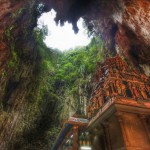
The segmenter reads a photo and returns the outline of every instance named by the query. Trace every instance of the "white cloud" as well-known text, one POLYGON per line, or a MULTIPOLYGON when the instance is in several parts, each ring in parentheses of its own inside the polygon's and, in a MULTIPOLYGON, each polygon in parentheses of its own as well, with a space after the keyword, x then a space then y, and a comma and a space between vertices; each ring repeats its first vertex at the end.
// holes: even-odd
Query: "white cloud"
POLYGON ((39 28, 42 24, 48 26, 48 35, 44 41, 48 47, 56 48, 62 51, 72 48, 76 47, 77 46, 84 46, 89 44, 90 40, 86 34, 84 28, 83 29, 82 24, 83 20, 81 18, 78 22, 79 31, 78 34, 74 34, 74 31, 72 29, 72 25, 67 22, 61 27, 60 25, 56 26, 56 24, 54 20, 56 13, 53 9, 52 11, 47 13, 43 13, 39 19, 38 20, 38 24, 39 28))

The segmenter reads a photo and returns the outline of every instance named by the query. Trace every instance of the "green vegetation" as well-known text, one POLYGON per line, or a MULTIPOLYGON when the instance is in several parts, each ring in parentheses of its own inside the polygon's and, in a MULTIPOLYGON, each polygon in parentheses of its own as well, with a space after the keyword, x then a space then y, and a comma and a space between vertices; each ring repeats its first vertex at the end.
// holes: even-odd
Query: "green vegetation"
POLYGON ((100 39, 94 37, 91 42, 88 46, 84 47, 78 47, 74 49, 67 51, 63 53, 58 50, 54 50, 46 47, 46 46, 43 42, 46 32, 46 26, 45 29, 41 30, 37 28, 34 31, 34 35, 36 42, 38 53, 37 75, 34 79, 30 88, 28 99, 30 105, 27 106, 28 112, 28 119, 22 121, 25 127, 24 135, 16 143, 17 147, 24 149, 33 150, 36 146, 36 149, 41 149, 45 150, 52 146, 55 139, 59 131, 59 128, 62 124, 64 119, 68 119, 68 107, 66 110, 66 106, 69 105, 73 111, 83 115, 83 105, 82 105, 80 89, 82 88, 84 89, 83 94, 88 98, 90 93, 87 85, 91 83, 91 77, 96 68, 97 61, 102 61, 103 57, 102 49, 103 45, 100 39), (28 140, 25 139, 30 139, 30 141, 28 140))
POLYGON ((73 86, 76 81, 76 80, 80 79, 83 80, 83 81, 80 82, 84 82, 84 79, 87 76, 94 72, 96 68, 96 64, 98 61, 102 61, 102 54, 103 56, 102 49, 102 44, 99 39, 96 39, 94 37, 91 43, 91 44, 85 47, 80 47, 73 50, 71 50, 64 52, 58 60, 57 65, 56 73, 55 78, 56 82, 63 83, 61 82, 65 82, 65 85, 72 86, 73 86))
MULTIPOLYGON (((46 34, 46 26, 42 30, 36 29, 35 33, 39 54, 41 60, 40 65, 40 74, 39 79, 40 85, 39 96, 41 96, 41 102, 44 106, 47 102, 47 109, 51 109, 45 113, 43 114, 47 120, 51 121, 52 128, 48 124, 49 122, 45 123, 49 126, 47 129, 47 133, 48 139, 55 139, 58 132, 58 128, 60 124, 62 124, 63 120, 68 118, 68 108, 66 108, 67 104, 75 112, 80 114, 84 114, 83 109, 82 94, 88 99, 90 95, 90 87, 91 77, 95 70, 97 66, 97 62, 102 61, 103 59, 103 45, 102 41, 98 38, 93 38, 91 42, 88 46, 82 47, 78 47, 62 53, 58 50, 49 49, 43 43, 43 39, 46 34), (53 108, 54 110, 53 114, 50 110, 53 108), (81 94, 80 91, 82 89, 83 93, 81 94), (55 105, 55 110, 52 106, 55 105)), ((54 140, 47 141, 49 146, 53 144, 54 140)), ((46 138, 45 139, 46 142, 46 138)))
POLYGON ((8 68, 14 69, 16 66, 18 62, 18 58, 17 53, 15 50, 15 48, 13 44, 11 46, 11 59, 8 63, 8 68))
MULTIPOLYGON (((7 114, 7 108, 14 108, 14 104, 18 104, 22 103, 21 113, 19 115, 21 116, 18 124, 15 129, 13 139, 10 144, 11 149, 33 150, 36 149, 44 150, 48 149, 52 146, 55 139, 64 120, 68 118, 70 112, 72 112, 80 114, 84 114, 83 107, 83 102, 89 98, 90 92, 90 84, 92 75, 96 69, 96 65, 98 61, 102 61, 103 57, 103 45, 102 41, 98 38, 93 38, 91 42, 88 46, 84 47, 78 47, 74 49, 67 51, 63 53, 58 50, 47 48, 43 41, 47 32, 47 27, 45 26, 41 29, 35 28, 31 37, 30 38, 32 43, 28 42, 22 49, 21 45, 16 45, 16 43, 20 44, 19 42, 15 42, 11 32, 16 28, 9 28, 6 32, 6 36, 10 42, 11 52, 10 59, 7 65, 7 70, 10 70, 7 74, 8 82, 5 87, 4 102, 6 108, 4 112, 7 114), (12 104, 12 106, 8 105, 10 97, 15 90, 18 98, 16 98, 12 104), (34 48, 32 47, 34 41, 34 48)), ((26 30, 27 34, 23 34, 25 39, 29 34, 27 28, 26 30)), ((15 116, 15 109, 14 114, 15 116)))
MULTIPOLYGON (((82 90, 82 94, 87 96, 86 97, 87 99, 90 95, 90 85, 91 77, 95 70, 98 61, 102 61, 103 57, 103 54, 102 49, 103 45, 100 39, 96 38, 93 38, 91 42, 88 46, 84 47, 79 47, 65 52, 58 58, 56 68, 54 79, 55 83, 54 87, 57 87, 56 92, 61 96, 66 97, 64 98, 69 100, 67 102, 63 102, 64 108, 62 112, 63 115, 63 112, 68 108, 65 108, 66 103, 72 104, 72 107, 75 107, 74 111, 80 114, 84 114, 83 109, 82 103, 83 103, 81 96, 80 90, 82 90), (71 100, 72 102, 68 102, 71 100)), ((63 117, 67 118, 66 114, 65 113, 63 117)))

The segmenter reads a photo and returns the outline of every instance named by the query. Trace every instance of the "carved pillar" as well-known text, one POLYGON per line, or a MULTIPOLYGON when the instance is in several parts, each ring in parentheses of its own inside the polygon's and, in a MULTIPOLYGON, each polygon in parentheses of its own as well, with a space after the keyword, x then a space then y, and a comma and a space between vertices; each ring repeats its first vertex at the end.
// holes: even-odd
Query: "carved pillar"
POLYGON ((91 131, 90 132, 90 138, 92 150, 103 150, 101 147, 100 135, 99 131, 100 133, 100 129, 96 128, 95 128, 91 131))
POLYGON ((127 139, 124 126, 123 117, 122 118, 123 113, 121 112, 117 112, 116 115, 120 124, 121 129, 123 137, 125 144, 125 146, 128 146, 129 144, 128 137, 127 139))
POLYGON ((79 137, 78 132, 78 126, 73 126, 73 150, 78 150, 79 145, 78 144, 78 135, 79 137))
POLYGON ((144 115, 139 115, 140 118, 145 128, 147 134, 149 138, 149 143, 150 141, 150 129, 149 131, 148 125, 146 121, 148 117, 144 115))
POLYGON ((92 149, 93 150, 94 141, 94 137, 93 130, 89 132, 90 142, 92 149))
POLYGON ((126 149, 127 150, 139 149, 142 150, 149 150, 150 146, 150 142, 148 136, 146 132, 147 132, 142 122, 138 116, 136 115, 138 114, 130 113, 123 113, 119 112, 115 115, 118 117, 118 121, 120 122, 121 130, 122 130, 122 134, 124 141, 126 149))
POLYGON ((107 142, 106 145, 108 150, 109 150, 113 149, 111 147, 111 143, 109 129, 109 124, 110 123, 106 122, 104 123, 103 124, 104 128, 104 132, 105 132, 107 142))

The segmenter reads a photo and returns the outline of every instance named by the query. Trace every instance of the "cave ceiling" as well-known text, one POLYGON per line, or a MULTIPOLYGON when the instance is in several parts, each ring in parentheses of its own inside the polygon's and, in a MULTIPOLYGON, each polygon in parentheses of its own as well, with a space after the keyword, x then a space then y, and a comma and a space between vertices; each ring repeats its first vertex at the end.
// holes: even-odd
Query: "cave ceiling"
MULTIPOLYGON (((10 20, 10 14, 30 3, 35 2, 37 5, 43 2, 44 6, 43 12, 47 12, 53 9, 57 12, 56 18, 55 19, 56 23, 63 25, 65 21, 72 23, 74 31, 78 32, 77 22, 80 17, 83 17, 89 29, 101 36, 105 43, 105 45, 112 55, 116 55, 116 49, 122 55, 128 58, 132 63, 135 67, 139 67, 139 65, 150 65, 150 29, 150 0, 46 0, 30 1, 26 0, 22 1, 18 1, 10 0, 12 1, 4 0, 1 5, 0 16, 1 25, 0 23, 0 31, 1 45, 0 43, 1 52, 3 51, 4 56, 0 56, 6 58, 7 52, 2 50, 7 49, 7 44, 3 40, 3 35, 5 28, 8 24, 13 23, 14 20, 10 20)), ((36 23, 31 26, 33 27, 36 26, 36 23)), ((19 26, 17 31, 21 30, 19 26)))
POLYGON ((90 0, 44 0, 45 6, 45 11, 49 11, 53 7, 57 13, 57 15, 55 19, 58 24, 59 20, 62 25, 66 21, 72 22, 73 26, 74 32, 78 32, 78 28, 76 23, 81 16, 86 20, 87 26, 93 30, 100 35, 105 42, 107 47, 111 52, 112 54, 116 54, 116 45, 119 49, 119 53, 126 57, 132 62, 135 67, 138 67, 140 63, 141 65, 145 64, 150 65, 150 38, 149 34, 150 30, 150 0, 94 0, 96 1, 90 0))

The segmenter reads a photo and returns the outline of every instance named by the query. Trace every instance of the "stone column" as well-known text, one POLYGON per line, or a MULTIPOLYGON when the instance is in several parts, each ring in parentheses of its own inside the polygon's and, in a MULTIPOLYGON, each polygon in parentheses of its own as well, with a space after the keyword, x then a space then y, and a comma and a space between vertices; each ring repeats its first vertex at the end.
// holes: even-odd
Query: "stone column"
POLYGON ((143 123, 144 126, 147 134, 149 138, 149 143, 150 141, 150 131, 148 125, 146 121, 148 117, 144 115, 139 115, 140 118, 142 123, 143 123))
POLYGON ((107 141, 105 142, 107 142, 106 146, 107 144, 107 149, 109 150, 113 149, 111 147, 111 143, 109 130, 109 126, 108 122, 104 122, 106 123, 103 123, 104 129, 106 131, 104 131, 106 135, 106 139, 107 141))
POLYGON ((121 129, 123 138, 125 143, 125 146, 128 146, 129 144, 128 138, 126 136, 124 125, 123 119, 122 115, 124 114, 121 112, 117 112, 116 115, 120 124, 121 129))
POLYGON ((127 112, 123 113, 119 112, 117 114, 118 120, 120 123, 121 128, 122 132, 122 134, 124 141, 126 149, 127 150, 139 149, 140 150, 149 150, 150 148, 150 142, 148 137, 147 132, 142 122, 138 116, 137 114, 131 113, 125 113, 127 112))
POLYGON ((102 128, 101 129, 97 128, 94 128, 91 132, 90 130, 90 134, 91 144, 92 150, 103 150, 102 147, 102 141, 101 140, 102 136, 105 136, 101 134, 103 133, 100 133, 100 131, 102 128))

